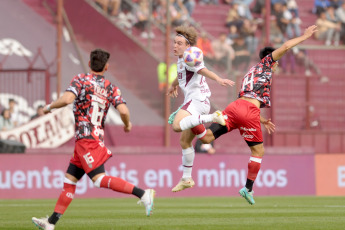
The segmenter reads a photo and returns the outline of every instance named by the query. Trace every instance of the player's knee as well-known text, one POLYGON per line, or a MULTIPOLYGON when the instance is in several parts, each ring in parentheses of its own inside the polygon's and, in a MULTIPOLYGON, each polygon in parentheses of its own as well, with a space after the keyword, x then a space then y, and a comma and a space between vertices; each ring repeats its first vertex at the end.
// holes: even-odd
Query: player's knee
POLYGON ((101 182, 105 175, 102 175, 98 177, 94 182, 94 186, 98 188, 100 188, 101 182))
POLYGON ((263 144, 262 143, 254 146, 249 147, 251 148, 252 155, 255 156, 259 157, 263 157, 265 151, 264 148, 263 144))
POLYGON ((175 122, 172 124, 173 131, 176 132, 181 132, 182 131, 180 127, 179 123, 175 122))
POLYGON ((204 144, 210 144, 211 142, 215 140, 214 136, 211 130, 207 129, 206 135, 204 137, 200 138, 200 141, 204 144))

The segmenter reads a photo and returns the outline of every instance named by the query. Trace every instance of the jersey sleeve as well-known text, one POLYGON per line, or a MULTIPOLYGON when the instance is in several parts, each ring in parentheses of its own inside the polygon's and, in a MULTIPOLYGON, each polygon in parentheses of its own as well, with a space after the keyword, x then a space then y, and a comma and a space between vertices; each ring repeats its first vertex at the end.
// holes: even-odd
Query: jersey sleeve
POLYGON ((69 86, 66 90, 67 91, 69 91, 73 93, 78 97, 78 95, 79 95, 82 88, 82 84, 83 86, 80 75, 76 75, 71 81, 70 85, 69 86))
POLYGON ((202 69, 206 68, 204 64, 204 61, 202 61, 199 65, 192 67, 191 67, 184 63, 185 67, 188 71, 195 72, 197 72, 202 69))
POLYGON ((119 88, 118 87, 114 87, 113 93, 112 96, 112 102, 111 100, 112 105, 116 108, 119 104, 126 104, 126 102, 122 96, 121 97, 121 92, 119 88))
POLYGON ((269 67, 271 67, 276 61, 273 60, 273 57, 271 52, 270 54, 268 54, 264 59, 263 57, 262 61, 264 65, 264 66, 269 67))

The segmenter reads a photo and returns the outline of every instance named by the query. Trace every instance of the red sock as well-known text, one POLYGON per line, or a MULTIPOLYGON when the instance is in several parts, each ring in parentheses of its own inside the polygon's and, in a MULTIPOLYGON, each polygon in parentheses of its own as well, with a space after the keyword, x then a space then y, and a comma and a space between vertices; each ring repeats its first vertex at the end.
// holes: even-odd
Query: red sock
POLYGON ((255 181, 255 180, 260 169, 261 165, 262 158, 261 157, 257 157, 251 156, 249 160, 248 167, 248 174, 247 178, 253 181, 255 181))
POLYGON ((73 200, 76 188, 76 185, 68 184, 69 183, 64 183, 63 191, 61 193, 55 207, 54 212, 62 214, 64 214, 65 211, 69 205, 72 201, 73 200))
POLYGON ((203 138, 206 134, 206 129, 204 125, 203 124, 199 124, 201 125, 198 125, 194 127, 191 129, 192 131, 197 137, 199 139, 203 138))
POLYGON ((115 191, 129 194, 133 194, 132 193, 134 187, 135 186, 122 179, 117 177, 108 176, 104 176, 101 182, 100 187, 103 188, 109 188, 115 191))

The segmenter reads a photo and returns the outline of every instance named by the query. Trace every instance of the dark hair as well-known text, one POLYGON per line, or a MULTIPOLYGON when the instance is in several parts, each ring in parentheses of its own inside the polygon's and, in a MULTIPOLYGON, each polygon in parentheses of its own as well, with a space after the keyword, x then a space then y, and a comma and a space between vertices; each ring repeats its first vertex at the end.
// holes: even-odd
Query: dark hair
POLYGON ((262 59, 267 56, 267 55, 272 53, 275 49, 272 47, 266 47, 262 49, 261 48, 259 55, 260 59, 262 59))
POLYGON ((100 49, 94 49, 90 54, 90 66, 91 70, 95 71, 96 72, 101 72, 103 71, 106 64, 110 56, 110 55, 107 51, 100 49))

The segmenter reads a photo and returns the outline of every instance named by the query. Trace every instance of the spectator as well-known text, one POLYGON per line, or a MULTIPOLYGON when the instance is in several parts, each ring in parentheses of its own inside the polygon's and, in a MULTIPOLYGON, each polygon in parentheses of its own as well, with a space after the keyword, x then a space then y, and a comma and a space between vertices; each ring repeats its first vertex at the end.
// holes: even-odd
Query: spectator
POLYGON ((297 19, 297 23, 300 24, 301 22, 300 18, 299 17, 299 13, 298 6, 295 0, 287 0, 287 7, 289 11, 293 14, 293 17, 297 19))
POLYGON ((131 33, 132 31, 132 27, 136 24, 137 20, 137 19, 133 13, 129 10, 128 9, 124 9, 124 10, 120 12, 118 16, 118 20, 116 22, 119 27, 126 30, 127 32, 131 33))
POLYGON ((276 18, 273 16, 272 18, 271 16, 270 27, 270 44, 271 42, 273 46, 277 46, 281 45, 284 41, 284 36, 277 24, 276 18))
POLYGON ((329 0, 330 2, 330 6, 334 7, 335 9, 339 8, 342 4, 344 0, 329 0))
POLYGON ((335 8, 332 6, 331 6, 327 8, 326 12, 326 16, 327 20, 332 22, 336 24, 337 26, 335 34, 334 45, 336 46, 340 45, 339 44, 341 29, 341 23, 339 19, 335 14, 335 8), (339 38, 336 37, 339 36, 339 38))
POLYGON ((7 131, 13 129, 14 127, 13 123, 12 123, 10 111, 9 109, 4 109, 1 114, 0 119, 0 131, 7 131))
POLYGON ((333 40, 334 40, 334 44, 337 45, 339 44, 340 36, 340 24, 337 24, 328 20, 325 12, 321 12, 319 17, 316 22, 317 27, 318 25, 318 30, 316 31, 315 36, 318 40, 322 40, 325 41, 325 45, 330 46, 332 41, 333 40))
POLYGON ((315 0, 314 4, 314 8, 313 8, 312 12, 318 15, 322 14, 321 13, 321 12, 325 12, 326 10, 331 4, 329 0, 315 0))
POLYGON ((183 3, 183 0, 172 0, 173 4, 172 4, 177 11, 181 14, 185 21, 186 20, 188 19, 188 16, 190 16, 189 12, 183 3))
POLYGON ((294 16, 289 10, 286 4, 285 4, 281 7, 283 7, 283 16, 282 20, 286 23, 286 28, 287 38, 290 39, 294 37, 299 37, 301 34, 301 32, 299 24, 300 24, 298 18, 294 17, 294 16))
POLYGON ((341 37, 343 43, 345 43, 345 1, 344 1, 341 6, 337 9, 335 13, 341 24, 341 33, 340 37, 341 37))
POLYGON ((233 3, 235 3, 239 4, 238 9, 239 14, 242 18, 246 19, 253 20, 253 17, 250 10, 250 6, 253 1, 254 0, 234 0, 233 3))
POLYGON ((198 153, 207 153, 211 155, 215 154, 216 151, 214 147, 214 142, 212 142, 209 144, 203 144, 198 138, 195 144, 195 152, 198 153))
POLYGON ((229 11, 227 15, 225 26, 226 24, 226 27, 232 27, 230 26, 234 25, 239 28, 242 26, 243 21, 240 15, 238 10, 239 4, 237 3, 233 3, 232 6, 229 11))
POLYGON ((235 53, 233 49, 227 42, 227 37, 225 33, 221 33, 218 38, 212 42, 212 47, 214 51, 215 57, 214 61, 216 62, 214 63, 226 69, 231 69, 231 64, 235 57, 235 53))
POLYGON ((252 10, 253 13, 258 14, 262 17, 264 17, 265 11, 265 4, 266 0, 256 0, 255 4, 252 10))
POLYGON ((33 120, 44 115, 43 108, 45 107, 43 105, 39 105, 37 108, 36 114, 31 117, 31 120, 33 120))
POLYGON ((235 25, 231 25, 229 28, 229 33, 227 35, 228 41, 231 46, 234 42, 234 39, 238 37, 240 32, 239 31, 238 27, 235 25))
POLYGON ((117 16, 118 14, 119 9, 121 5, 121 0, 94 0, 96 4, 100 6, 103 10, 103 11, 111 16, 117 16))
POLYGON ((210 4, 218 5, 219 4, 219 0, 199 0, 199 4, 201 5, 210 4))
MULTIPOLYGON (((175 0, 170 0, 171 4, 170 5, 169 11, 170 13, 171 25, 175 27, 182 25, 188 18, 186 15, 188 14, 181 14, 175 6, 174 1, 175 0)), ((157 21, 164 25, 166 24, 166 0, 161 0, 161 4, 160 5, 157 9, 156 16, 157 21)))
POLYGON ((284 36, 286 32, 287 28, 287 26, 289 22, 285 17, 284 19, 284 8, 282 3, 278 2, 273 5, 273 14, 276 18, 277 24, 283 35, 284 36))
POLYGON ((20 116, 19 111, 17 106, 17 102, 12 98, 10 98, 9 101, 9 108, 11 120, 14 127, 16 127, 20 125, 21 124, 20 120, 20 116))
POLYGON ((147 32, 147 29, 150 17, 149 3, 148 0, 141 0, 139 3, 139 7, 136 14, 137 20, 136 24, 134 26, 138 28, 141 32, 140 36, 143 38, 154 38, 155 36, 152 32, 150 33, 147 32))
POLYGON ((248 19, 244 19, 242 28, 241 29, 240 34, 244 36, 245 37, 245 41, 249 52, 251 53, 249 54, 254 54, 256 51, 258 44, 258 39, 255 35, 255 34, 257 30, 257 24, 254 23, 248 19))
POLYGON ((236 66, 236 70, 241 71, 245 71, 248 69, 250 61, 250 57, 251 57, 250 53, 245 42, 245 38, 241 35, 240 36, 234 39, 233 50, 234 48, 235 54, 235 58, 233 62, 233 66, 236 66))
POLYGON ((213 64, 215 56, 214 51, 212 47, 212 44, 210 40, 205 32, 202 32, 200 37, 198 38, 197 43, 197 47, 201 49, 203 51, 204 61, 207 63, 213 64))
POLYGON ((195 6, 196 5, 195 0, 183 0, 183 3, 188 12, 189 16, 191 17, 193 13, 195 6))

